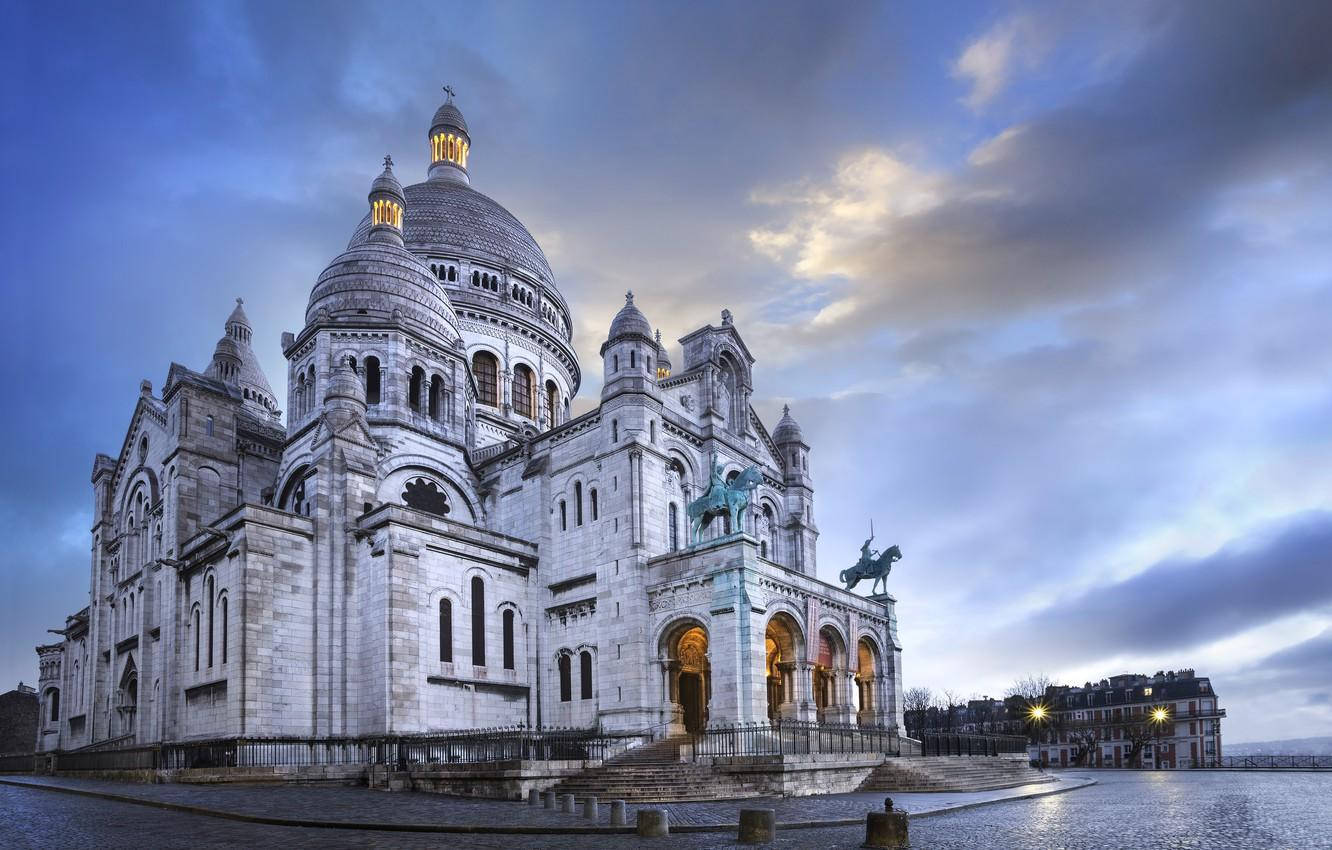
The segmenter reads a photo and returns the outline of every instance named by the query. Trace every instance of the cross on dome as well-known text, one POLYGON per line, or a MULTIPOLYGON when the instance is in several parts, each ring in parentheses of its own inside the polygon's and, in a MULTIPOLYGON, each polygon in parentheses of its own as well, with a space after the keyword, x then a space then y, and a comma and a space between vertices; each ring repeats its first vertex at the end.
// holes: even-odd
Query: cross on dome
POLYGON ((392 155, 386 154, 383 161, 386 170, 391 170, 393 163, 391 156, 392 155))
POLYGON ((628 290, 626 293, 626 304, 632 305, 634 300, 634 296, 632 290, 628 290))
POLYGON ((454 90, 450 84, 445 84, 442 88, 446 93, 448 97, 448 101, 451 101, 455 95, 454 90))

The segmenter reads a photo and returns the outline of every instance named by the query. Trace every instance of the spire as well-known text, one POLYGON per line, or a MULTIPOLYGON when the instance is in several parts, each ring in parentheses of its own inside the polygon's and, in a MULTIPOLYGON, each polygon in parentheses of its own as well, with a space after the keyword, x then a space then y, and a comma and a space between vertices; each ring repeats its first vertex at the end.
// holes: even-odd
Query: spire
POLYGON ((455 93, 451 85, 445 85, 446 100, 435 113, 428 133, 431 155, 428 175, 430 180, 451 180, 464 183, 470 183, 467 167, 471 141, 466 122, 461 112, 454 103, 455 93))
POLYGON ((206 373, 210 377, 220 380, 238 392, 245 408, 263 417, 277 419, 280 414, 273 391, 251 347, 252 327, 243 307, 243 300, 237 297, 235 306, 226 321, 224 334, 217 343, 214 354, 206 373))
POLYGON ((660 328, 655 331, 655 339, 657 350, 657 355, 656 375, 659 380, 664 379, 670 376, 672 369, 672 364, 665 346, 662 343, 660 328))
POLYGON ((391 155, 385 155, 384 160, 384 171, 373 181, 368 198, 371 209, 371 229, 368 237, 370 241, 387 242, 401 246, 403 245, 402 231, 403 215, 406 205, 406 200, 401 185, 393 173, 391 155))

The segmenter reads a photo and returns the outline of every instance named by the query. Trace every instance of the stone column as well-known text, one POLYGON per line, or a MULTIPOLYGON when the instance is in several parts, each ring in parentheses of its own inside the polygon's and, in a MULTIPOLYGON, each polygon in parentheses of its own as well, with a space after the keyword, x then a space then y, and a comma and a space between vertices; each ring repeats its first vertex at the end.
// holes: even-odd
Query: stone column
POLYGON ((813 695, 813 683, 814 663, 803 661, 796 664, 795 684, 796 690, 796 707, 794 719, 805 721, 812 721, 817 719, 817 704, 813 695))

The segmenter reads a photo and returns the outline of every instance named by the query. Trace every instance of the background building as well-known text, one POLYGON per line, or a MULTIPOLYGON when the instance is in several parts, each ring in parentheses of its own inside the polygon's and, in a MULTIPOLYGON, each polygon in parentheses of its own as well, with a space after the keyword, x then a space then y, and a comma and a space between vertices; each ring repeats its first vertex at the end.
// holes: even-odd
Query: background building
POLYGON ((33 753, 39 725, 39 698, 35 688, 20 682, 16 688, 0 695, 0 755, 33 753))
POLYGON ((1043 704, 1049 710, 1040 743, 1029 749, 1033 759, 1052 766, 1183 768, 1217 765, 1222 753, 1220 721, 1225 715, 1207 677, 1198 677, 1191 668, 1145 676, 1140 674, 1116 676, 1079 687, 1055 686, 1048 689, 1043 704))

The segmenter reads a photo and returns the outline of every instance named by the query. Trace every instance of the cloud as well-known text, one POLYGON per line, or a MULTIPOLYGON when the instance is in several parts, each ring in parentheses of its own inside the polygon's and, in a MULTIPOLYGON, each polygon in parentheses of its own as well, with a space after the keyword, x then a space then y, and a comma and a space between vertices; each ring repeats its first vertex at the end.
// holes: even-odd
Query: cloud
POLYGON ((1047 655, 1067 659, 1186 649, 1297 611, 1332 604, 1332 512, 1310 512, 1262 533, 1231 543, 1210 556, 1194 559, 1180 558, 1163 561, 1122 582, 1095 587, 1074 597, 1062 598, 1026 619, 1024 629, 1040 638, 1057 638, 1058 648, 1047 655), (1098 620, 1095 628, 1086 628, 1088 614, 1094 613, 1098 620))
POLYGON ((979 110, 988 104, 1009 84, 1016 66, 1035 67, 1048 50, 1048 39, 1030 16, 1018 14, 999 22, 985 33, 967 44, 953 64, 952 73, 955 78, 968 82, 972 88, 962 101, 973 110, 979 110))

